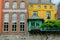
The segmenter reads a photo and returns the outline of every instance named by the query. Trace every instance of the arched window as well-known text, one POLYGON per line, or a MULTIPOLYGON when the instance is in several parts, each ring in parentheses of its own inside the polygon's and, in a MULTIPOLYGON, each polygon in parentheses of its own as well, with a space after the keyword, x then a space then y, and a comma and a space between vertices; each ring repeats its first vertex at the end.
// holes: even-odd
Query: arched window
POLYGON ((17 20, 17 14, 13 14, 12 17, 12 22, 16 22, 17 20))
POLYGON ((8 24, 9 18, 9 14, 5 14, 4 17, 4 31, 7 32, 8 30, 8 24))
POLYGON ((25 14, 24 16, 24 14, 20 14, 20 21, 24 21, 25 14))
POLYGON ((20 2, 20 8, 25 8, 25 2, 21 1, 23 2, 20 2))
POLYGON ((17 2, 13 2, 13 8, 17 8, 17 2))
POLYGON ((4 17, 4 22, 8 22, 9 20, 9 14, 5 14, 4 17))
POLYGON ((9 8, 9 2, 5 2, 5 8, 9 8))

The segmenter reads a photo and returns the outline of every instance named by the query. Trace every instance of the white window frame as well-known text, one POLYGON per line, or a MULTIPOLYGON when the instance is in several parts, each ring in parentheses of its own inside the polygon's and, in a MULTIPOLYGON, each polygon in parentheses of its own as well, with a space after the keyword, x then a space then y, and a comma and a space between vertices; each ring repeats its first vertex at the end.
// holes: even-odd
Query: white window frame
POLYGON ((26 6, 24 1, 23 1, 21 2, 20 3, 20 8, 25 8, 25 6, 26 6))
POLYGON ((20 22, 24 21, 25 19, 25 15, 26 14, 22 13, 20 15, 20 22))
POLYGON ((17 2, 13 2, 13 7, 12 5, 13 9, 17 8, 17 2))
POLYGON ((15 12, 12 16, 12 22, 17 22, 17 14, 15 12))
POLYGON ((20 32, 24 32, 24 22, 20 22, 20 32), (22 29, 21 27, 22 25, 22 29))
POLYGON ((9 14, 4 14, 4 22, 9 22, 9 14))
POLYGON ((5 8, 9 8, 9 2, 5 2, 5 8))
POLYGON ((4 22, 4 32, 8 32, 8 22, 4 22), (5 25, 5 23, 6 23, 6 24, 5 25), (5 27, 6 27, 6 28, 5 29, 5 27))
POLYGON ((13 23, 12 24, 12 32, 16 32, 16 28, 17 28, 16 22, 15 22, 13 23))

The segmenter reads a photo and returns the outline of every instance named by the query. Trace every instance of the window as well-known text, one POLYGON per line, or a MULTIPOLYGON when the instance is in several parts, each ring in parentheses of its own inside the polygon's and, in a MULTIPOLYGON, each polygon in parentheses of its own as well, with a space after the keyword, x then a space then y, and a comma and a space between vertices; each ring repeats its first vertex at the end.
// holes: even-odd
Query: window
POLYGON ((50 6, 50 9, 52 9, 52 6, 50 6))
POLYGON ((5 2, 5 8, 9 8, 9 2, 5 2))
POLYGON ((13 8, 17 8, 17 2, 13 2, 13 8))
POLYGON ((12 23, 12 31, 16 31, 16 23, 12 23))
POLYGON ((39 5, 38 8, 39 9, 42 7, 39 5))
POLYGON ((13 14, 12 17, 12 22, 16 22, 17 20, 17 14, 13 14))
POLYGON ((45 9, 47 9, 47 6, 44 6, 45 9))
POLYGON ((24 30, 24 22, 20 22, 20 31, 23 32, 24 30))
POLYGON ((38 14, 38 12, 34 11, 33 15, 37 16, 38 14))
POLYGON ((35 26, 35 22, 31 22, 31 26, 35 26))
POLYGON ((33 5, 30 5, 30 8, 33 8, 33 5))
POLYGON ((4 22, 8 22, 9 20, 9 14, 5 14, 4 17, 4 22))
POLYGON ((38 26, 40 26, 39 22, 31 22, 31 26, 35 27, 34 26, 40 27, 38 26))
POLYGON ((34 11, 32 17, 33 18, 40 18, 38 16, 38 12, 36 11, 34 11))
POLYGON ((40 26, 39 22, 36 22, 36 26, 39 27, 40 26))
POLYGON ((24 21, 24 18, 25 16, 22 12, 20 15, 20 21, 24 21))
POLYGON ((8 22, 4 22, 4 31, 6 31, 7 33, 8 29, 8 22))
POLYGON ((50 12, 47 12, 47 19, 50 19, 50 12))
POLYGON ((20 8, 25 8, 25 2, 21 1, 23 2, 20 2, 20 8))

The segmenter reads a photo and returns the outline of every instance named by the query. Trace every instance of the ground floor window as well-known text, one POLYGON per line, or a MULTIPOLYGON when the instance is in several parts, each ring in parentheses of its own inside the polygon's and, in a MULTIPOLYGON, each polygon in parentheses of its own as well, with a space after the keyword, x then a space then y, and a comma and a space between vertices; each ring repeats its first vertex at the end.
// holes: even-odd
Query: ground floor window
POLYGON ((12 23, 12 31, 16 31, 16 23, 12 23))
POLYGON ((4 22, 4 31, 8 31, 8 22, 4 22))
POLYGON ((20 31, 22 31, 23 33, 24 29, 24 22, 20 22, 20 31))

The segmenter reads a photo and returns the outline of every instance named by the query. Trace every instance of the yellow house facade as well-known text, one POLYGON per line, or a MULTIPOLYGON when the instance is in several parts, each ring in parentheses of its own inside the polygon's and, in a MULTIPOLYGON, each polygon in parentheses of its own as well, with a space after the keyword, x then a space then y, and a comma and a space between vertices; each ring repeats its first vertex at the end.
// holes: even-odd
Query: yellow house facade
POLYGON ((29 4, 28 7, 29 18, 32 18, 34 12, 37 12, 38 13, 38 17, 44 19, 44 21, 51 20, 55 20, 55 16, 56 12, 55 4, 29 4), (48 17, 48 18, 47 19, 47 17, 48 17))

